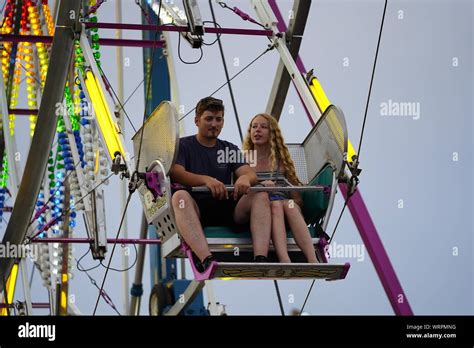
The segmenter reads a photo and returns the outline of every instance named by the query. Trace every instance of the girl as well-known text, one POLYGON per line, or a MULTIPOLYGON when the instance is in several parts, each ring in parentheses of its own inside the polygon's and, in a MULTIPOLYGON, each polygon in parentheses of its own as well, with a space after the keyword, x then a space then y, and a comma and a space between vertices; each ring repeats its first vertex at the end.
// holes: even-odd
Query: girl
MULTIPOLYGON (((270 115, 263 113, 259 113, 251 120, 243 146, 244 153, 248 153, 253 150, 257 157, 255 169, 260 184, 267 186, 285 186, 302 185, 295 172, 295 168, 277 121, 270 115)), ((279 261, 283 263, 290 263, 287 247, 286 238, 285 217, 293 233, 296 243, 302 251, 309 263, 317 263, 316 255, 308 228, 304 220, 300 207, 302 203, 301 195, 297 192, 270 192, 269 197, 271 202, 272 224, 271 236, 279 261)))

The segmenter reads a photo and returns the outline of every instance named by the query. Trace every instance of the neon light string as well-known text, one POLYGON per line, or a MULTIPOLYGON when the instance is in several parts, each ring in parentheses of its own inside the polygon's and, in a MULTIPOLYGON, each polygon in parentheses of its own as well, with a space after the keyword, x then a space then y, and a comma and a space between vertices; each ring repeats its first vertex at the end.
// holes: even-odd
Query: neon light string
MULTIPOLYGON (((46 78, 47 70, 48 68, 49 58, 45 43, 36 43, 37 51, 40 64, 41 89, 43 90, 46 78)), ((43 35, 43 32, 41 28, 41 23, 37 7, 33 5, 31 1, 26 2, 30 5, 28 8, 28 19, 30 24, 32 28, 36 28, 33 31, 33 35, 43 35)))
MULTIPOLYGON (((96 62, 99 67, 101 66, 100 57, 101 57, 100 52, 100 46, 99 41, 98 28, 91 28, 90 31, 91 32, 90 36, 92 43, 91 45, 93 53, 94 58, 96 62)), ((90 13, 89 16, 89 21, 94 23, 98 22, 98 18, 96 12, 96 11, 101 4, 102 3, 99 3, 95 0, 89 0, 89 6, 92 8, 97 7, 94 12, 90 13)))
POLYGON ((0 226, 3 220, 4 206, 6 196, 5 194, 7 190, 8 180, 9 177, 8 172, 8 162, 7 155, 8 154, 4 153, 2 164, 2 167, 0 181, 0 226))

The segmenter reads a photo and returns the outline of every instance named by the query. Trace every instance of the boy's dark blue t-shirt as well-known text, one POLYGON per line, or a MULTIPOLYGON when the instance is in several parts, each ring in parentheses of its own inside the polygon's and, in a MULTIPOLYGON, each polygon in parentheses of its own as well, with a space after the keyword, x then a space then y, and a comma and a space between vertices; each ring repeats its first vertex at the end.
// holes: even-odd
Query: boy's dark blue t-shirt
MULTIPOLYGON (((218 139, 214 147, 207 147, 199 143, 194 135, 180 138, 178 155, 175 163, 183 166, 185 170, 193 173, 213 177, 227 185, 232 185, 232 174, 241 166, 247 164, 243 155, 239 148, 230 142, 218 139)), ((211 197, 210 193, 202 194, 192 194, 198 198, 211 197)))

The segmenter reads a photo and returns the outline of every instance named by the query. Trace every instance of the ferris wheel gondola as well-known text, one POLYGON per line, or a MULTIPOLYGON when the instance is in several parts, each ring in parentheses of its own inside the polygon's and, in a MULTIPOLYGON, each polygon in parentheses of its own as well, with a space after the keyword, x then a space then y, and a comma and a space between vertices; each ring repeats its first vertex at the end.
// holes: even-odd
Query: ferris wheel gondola
MULTIPOLYGON (((347 131, 344 116, 340 108, 330 105, 302 143, 303 144, 288 144, 297 174, 305 186, 284 188, 289 191, 294 190, 302 191, 303 211, 320 264, 305 264, 303 255, 298 248, 290 230, 287 230, 287 240, 290 256, 294 262, 287 264, 271 262, 265 263, 252 263, 252 246, 249 226, 238 227, 222 226, 204 227, 204 232, 211 251, 217 260, 204 272, 199 272, 193 261, 192 252, 180 236, 171 203, 171 186, 169 171, 173 164, 178 150, 177 133, 178 112, 170 102, 162 102, 155 110, 141 129, 133 136, 135 156, 141 151, 140 163, 148 163, 142 167, 146 171, 140 173, 140 180, 137 186, 148 223, 153 224, 162 240, 162 255, 167 258, 186 257, 190 260, 195 280, 220 279, 318 279, 335 280, 345 278, 350 267, 348 263, 338 265, 328 264, 326 249, 328 237, 325 232, 331 213, 338 181, 346 179, 344 170, 347 150, 347 131)), ((271 246, 269 257, 269 261, 276 261, 276 256, 271 246)), ((261 188, 253 187, 252 190, 281 190, 281 188, 261 188)), ((198 191, 206 190, 205 186, 188 189, 198 191)))

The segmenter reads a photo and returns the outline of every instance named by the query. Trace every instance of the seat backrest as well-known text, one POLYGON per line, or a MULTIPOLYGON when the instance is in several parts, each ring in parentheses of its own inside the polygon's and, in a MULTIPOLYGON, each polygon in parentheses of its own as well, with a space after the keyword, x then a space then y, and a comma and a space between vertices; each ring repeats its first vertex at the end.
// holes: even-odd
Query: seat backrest
POLYGON ((154 160, 159 159, 165 170, 167 175, 177 156, 179 144, 179 132, 178 113, 174 105, 168 101, 162 101, 147 119, 143 127, 139 129, 132 138, 134 147, 135 159, 135 164, 138 159, 138 155, 140 151, 140 161, 138 171, 143 172, 154 160), (143 138, 141 134, 143 128, 144 130, 143 138))
POLYGON ((344 174, 345 157, 347 152, 348 140, 347 130, 344 116, 341 110, 332 104, 326 110, 305 139, 302 144, 287 144, 291 157, 294 161, 296 173, 300 180, 304 184, 308 184, 329 164, 336 173, 336 177, 339 178, 344 174))
MULTIPOLYGON (((329 204, 330 196, 322 191, 305 191, 301 194, 303 202, 303 207, 302 212, 304 217, 307 224, 311 224, 316 223, 325 215, 329 204)), ((334 169, 328 164, 308 185, 320 185, 331 186, 333 182, 333 175, 334 169)))
POLYGON ((306 185, 308 182, 308 175, 306 158, 304 148, 301 144, 292 144, 288 143, 287 146, 291 157, 294 163, 295 169, 296 174, 301 182, 306 185))
POLYGON ((312 180, 328 164, 332 166, 338 179, 344 175, 345 158, 347 153, 348 141, 348 137, 346 124, 344 116, 342 112, 338 107, 331 105, 325 111, 318 120, 316 124, 303 142, 304 153, 305 155, 308 180, 312 180))
MULTIPOLYGON (((347 129, 344 116, 341 110, 334 105, 330 105, 321 116, 302 144, 287 144, 291 156, 295 165, 295 171, 301 182, 306 185, 320 185, 331 186, 333 183, 333 176, 335 175, 337 179, 344 175, 345 157, 347 152, 348 140, 347 129)), ((303 214, 307 223, 311 224, 319 221, 325 214, 330 201, 330 196, 322 192, 313 191, 313 192, 306 191, 302 193, 303 205, 303 214)), ((336 194, 334 189, 331 194, 336 194)))

